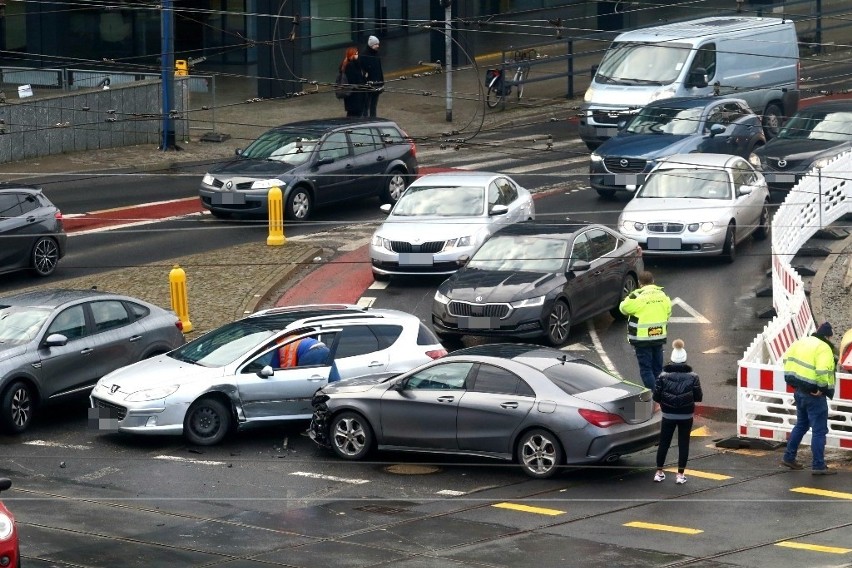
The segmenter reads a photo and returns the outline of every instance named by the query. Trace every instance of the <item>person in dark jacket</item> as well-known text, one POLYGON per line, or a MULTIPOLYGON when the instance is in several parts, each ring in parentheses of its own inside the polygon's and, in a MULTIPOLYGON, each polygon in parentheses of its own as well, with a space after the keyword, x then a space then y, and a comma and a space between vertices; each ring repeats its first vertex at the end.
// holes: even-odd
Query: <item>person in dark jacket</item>
POLYGON ((671 363, 664 366, 662 372, 655 381, 653 400, 659 403, 663 413, 660 438, 656 460, 657 469, 654 478, 655 483, 665 480, 663 468, 675 430, 678 430, 678 470, 676 484, 686 484, 685 468, 688 461, 690 436, 692 428, 695 404, 702 401, 703 394, 699 378, 686 362, 687 356, 683 339, 677 339, 672 343, 671 363))
POLYGON ((352 92, 344 98, 344 106, 347 117, 361 117, 364 111, 366 91, 365 90, 366 80, 359 59, 358 49, 354 47, 349 47, 346 52, 345 57, 340 66, 340 70, 344 73, 348 82, 352 87, 352 92))
POLYGON ((366 49, 362 51, 359 60, 362 68, 364 72, 369 89, 365 94, 365 100, 363 117, 377 117, 377 102, 380 95, 384 88, 384 78, 381 60, 379 54, 380 41, 377 37, 371 35, 368 39, 366 49))

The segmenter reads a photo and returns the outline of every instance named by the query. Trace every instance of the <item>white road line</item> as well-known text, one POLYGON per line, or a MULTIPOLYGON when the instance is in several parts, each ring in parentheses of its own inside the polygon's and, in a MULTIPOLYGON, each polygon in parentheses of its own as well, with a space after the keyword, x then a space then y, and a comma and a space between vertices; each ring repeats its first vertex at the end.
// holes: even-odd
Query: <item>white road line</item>
POLYGON ((89 450, 92 448, 89 446, 66 444, 41 440, 34 440, 30 441, 24 442, 25 445, 39 446, 44 447, 65 449, 80 450, 89 450))
POLYGON ((129 210, 178 203, 197 202, 199 197, 182 198, 144 203, 137 205, 133 205, 99 210, 91 212, 74 214, 67 214, 63 215, 63 218, 74 218, 83 217, 91 215, 101 214, 129 210))
POLYGON ((176 456, 161 455, 153 457, 153 459, 183 463, 199 464, 204 465, 225 465, 225 462, 216 461, 208 460, 198 460, 180 457, 176 456))
POLYGON ((374 297, 368 297, 364 296, 359 298, 356 303, 357 306, 365 308, 371 308, 377 299, 374 297))
POLYGON ((208 214, 203 212, 197 212, 180 215, 142 221, 102 227, 88 230, 76 231, 68 233, 69 238, 78 236, 131 228, 149 225, 169 221, 208 214))
POLYGON ((440 490, 436 492, 436 494, 448 496, 459 496, 464 495, 467 493, 463 491, 449 490, 440 490))
POLYGON ((581 158, 562 159, 532 164, 510 168, 505 168, 501 170, 504 173, 519 174, 546 169, 554 167, 564 167, 580 163, 584 163, 588 161, 588 157, 579 157, 581 158))
POLYGON ((603 347, 603 346, 591 320, 587 321, 587 327, 596 352, 600 357, 603 363, 608 370, 617 376, 618 376, 617 370, 609 358, 603 347))
POLYGON ((121 471, 117 468, 113 467, 105 467, 101 469, 94 472, 77 477, 74 480, 78 482, 88 482, 96 480, 111 474, 121 471))
POLYGON ((589 351, 589 349, 584 345, 580 343, 576 343, 564 346, 559 349, 565 351, 589 351))
POLYGON ((389 280, 382 281, 378 281, 374 280, 373 284, 371 284, 368 288, 368 289, 375 290, 382 290, 387 288, 390 282, 389 280))
POLYGON ((289 474, 304 477, 315 479, 318 479, 359 485, 369 483, 371 480, 343 478, 339 477, 307 472, 293 472, 289 474))

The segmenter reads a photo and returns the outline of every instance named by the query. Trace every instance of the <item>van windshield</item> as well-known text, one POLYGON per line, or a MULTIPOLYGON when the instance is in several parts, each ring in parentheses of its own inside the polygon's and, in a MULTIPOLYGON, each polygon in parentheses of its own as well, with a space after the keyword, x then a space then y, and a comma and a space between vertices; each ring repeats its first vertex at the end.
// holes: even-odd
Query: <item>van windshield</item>
POLYGON ((668 43, 664 44, 655 44, 624 42, 615 42, 606 53, 595 75, 595 82, 607 84, 636 85, 666 85, 675 81, 679 76, 690 53, 691 47, 687 44, 668 43))

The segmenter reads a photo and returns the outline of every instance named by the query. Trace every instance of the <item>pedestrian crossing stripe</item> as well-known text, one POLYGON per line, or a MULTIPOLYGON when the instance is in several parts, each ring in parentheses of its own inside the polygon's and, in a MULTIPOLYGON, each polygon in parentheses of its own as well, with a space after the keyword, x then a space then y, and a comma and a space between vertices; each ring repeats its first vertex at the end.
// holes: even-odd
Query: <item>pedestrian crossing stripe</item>
POLYGON ((776 546, 797 549, 836 554, 846 554, 852 552, 852 549, 811 544, 786 541, 775 543, 776 546))
POLYGON ((693 535, 701 533, 705 531, 698 529, 694 529, 686 527, 681 527, 669 525, 632 521, 634 522, 625 523, 624 526, 628 527, 662 531, 693 535))
POLYGON ((790 489, 790 491, 800 493, 840 499, 852 500, 852 493, 840 492, 807 487, 798 487, 790 489))
POLYGON ((524 512, 553 516, 558 516, 567 512, 554 509, 534 507, 530 506, 505 502, 504 502, 491 505, 496 508, 506 509, 524 512))
MULTIPOLYGON (((708 479, 712 480, 721 481, 732 479, 732 476, 701 471, 696 470, 686 469, 684 473, 685 475, 700 478, 708 479)), ((672 473, 676 473, 678 469, 674 468, 668 468, 664 470, 672 473)))

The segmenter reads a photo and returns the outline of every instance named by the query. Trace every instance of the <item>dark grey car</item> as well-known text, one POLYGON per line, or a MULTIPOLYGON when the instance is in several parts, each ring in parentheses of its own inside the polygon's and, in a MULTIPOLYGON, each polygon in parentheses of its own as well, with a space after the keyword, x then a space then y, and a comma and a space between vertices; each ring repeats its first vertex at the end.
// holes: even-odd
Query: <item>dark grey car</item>
POLYGON ((48 276, 54 272, 59 261, 64 256, 67 238, 64 229, 61 211, 48 200, 40 187, 5 184, 0 184, 0 274, 25 269, 30 269, 39 276, 48 276))
POLYGON ((660 412, 656 412, 651 392, 638 382, 629 382, 612 375, 584 359, 570 358, 563 352, 552 348, 519 344, 492 344, 463 349, 391 379, 351 380, 324 387, 315 396, 310 435, 319 445, 331 448, 341 458, 355 460, 364 458, 372 448, 474 455, 519 462, 526 474, 538 479, 554 475, 562 465, 613 462, 621 456, 656 445, 659 433, 660 412))
POLYGON ((92 290, 38 290, 0 298, 0 429, 10 433, 21 433, 30 425, 38 407, 67 395, 84 392, 92 388, 99 378, 118 368, 173 349, 185 343, 180 321, 174 313, 135 298, 92 290))

